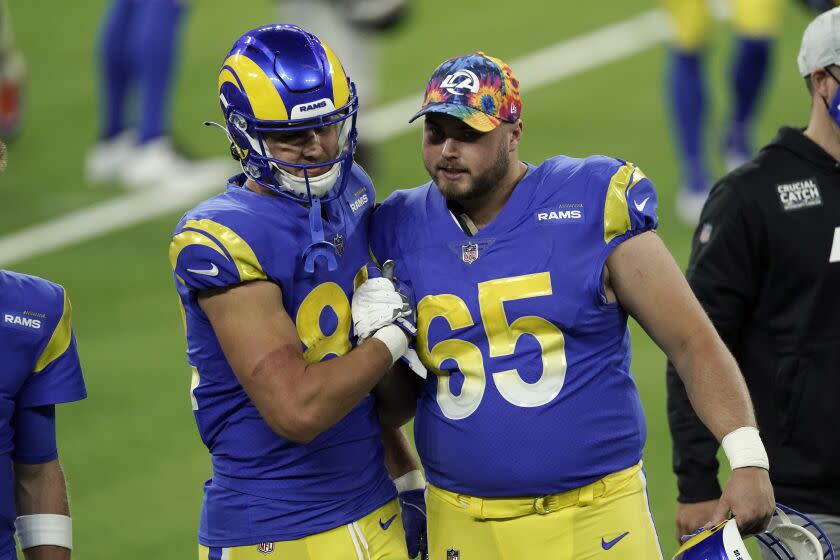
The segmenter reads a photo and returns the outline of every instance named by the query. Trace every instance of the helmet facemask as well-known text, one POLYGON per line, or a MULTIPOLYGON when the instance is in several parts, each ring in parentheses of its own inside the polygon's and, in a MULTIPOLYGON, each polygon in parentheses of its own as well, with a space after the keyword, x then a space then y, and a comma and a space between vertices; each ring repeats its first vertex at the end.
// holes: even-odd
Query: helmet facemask
POLYGON ((262 186, 279 195, 299 201, 309 202, 316 198, 324 202, 331 200, 343 192, 350 170, 357 142, 356 119, 358 100, 355 95, 355 86, 350 83, 351 97, 346 106, 330 110, 321 115, 286 121, 263 121, 232 110, 227 117, 227 128, 233 145, 232 150, 239 160, 246 175, 262 186), (337 156, 324 162, 302 163, 286 161, 273 157, 264 136, 268 134, 286 134, 328 127, 337 126, 338 144, 337 156), (325 173, 314 176, 309 171, 329 166, 325 173), (302 176, 294 174, 289 169, 303 170, 302 176))

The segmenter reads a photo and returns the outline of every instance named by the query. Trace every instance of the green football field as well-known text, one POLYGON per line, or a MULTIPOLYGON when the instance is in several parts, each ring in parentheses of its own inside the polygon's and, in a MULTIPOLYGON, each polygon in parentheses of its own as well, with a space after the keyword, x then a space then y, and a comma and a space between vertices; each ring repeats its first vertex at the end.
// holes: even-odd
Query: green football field
MULTIPOLYGON (((59 449, 69 483, 75 529, 76 559, 195 559, 197 522, 203 481, 209 476, 209 459, 194 427, 188 390, 190 379, 178 306, 167 258, 168 238, 182 211, 176 211, 79 243, 0 266, 49 278, 66 286, 74 305, 74 322, 89 392, 88 400, 59 408, 59 449)), ((9 4, 17 41, 28 62, 24 133, 9 148, 8 169, 0 174, 0 237, 125 193, 116 188, 93 189, 83 182, 83 156, 95 138, 98 122, 94 45, 105 0, 45 4, 12 0, 9 4)), ((665 45, 660 42, 644 50, 526 90, 523 94, 524 135, 521 157, 535 163, 558 153, 581 156, 600 152, 636 162, 659 188, 661 236, 684 267, 692 231, 677 222, 673 210, 674 192, 680 181, 664 98, 665 45)), ((478 48, 511 62, 535 51, 657 8, 656 0, 616 0, 598 3, 540 0, 477 3, 442 0, 416 0, 409 23, 381 39, 382 104, 421 93, 429 73, 442 59, 478 48)), ((249 28, 282 19, 277 4, 267 0, 236 3, 208 0, 194 3, 187 19, 172 115, 175 138, 197 156, 224 155, 227 149, 220 134, 200 125, 202 120, 219 118, 215 83, 219 65, 235 38, 249 28)), ((648 440, 645 455, 651 504, 666 557, 676 549, 672 534, 676 491, 670 464, 670 445, 665 412, 664 356, 634 323, 634 371, 647 412, 648 440)), ((799 39, 809 16, 793 4, 787 6, 784 28, 775 53, 774 70, 757 133, 757 144, 768 141, 779 124, 804 124, 809 104, 795 62, 799 39)), ((415 127, 380 143, 375 181, 380 200, 395 188, 411 187, 427 179, 419 155, 419 129, 415 127)), ((707 139, 719 170, 718 141, 726 114, 729 27, 722 22, 710 53, 712 131, 707 139)), ((554 76, 549 60, 544 72, 554 76)))

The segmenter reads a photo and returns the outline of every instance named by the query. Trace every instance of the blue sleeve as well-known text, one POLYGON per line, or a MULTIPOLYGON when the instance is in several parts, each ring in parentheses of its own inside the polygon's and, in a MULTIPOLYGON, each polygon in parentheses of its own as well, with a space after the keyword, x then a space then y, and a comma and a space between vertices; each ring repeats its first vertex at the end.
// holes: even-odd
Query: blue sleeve
POLYGON ((386 260, 391 259, 397 262, 398 267, 402 256, 399 250, 397 225, 399 225, 396 218, 398 193, 394 193, 384 202, 376 207, 371 218, 369 239, 371 256, 375 264, 380 265, 386 260))
POLYGON ((53 328, 47 341, 37 359, 32 372, 16 396, 17 406, 32 407, 82 400, 87 396, 79 358, 75 336, 72 327, 72 308, 66 292, 61 290, 61 299, 63 307, 58 321, 53 328))
POLYGON ((50 405, 35 407, 17 407, 14 418, 14 447, 13 460, 18 463, 29 464, 40 464, 50 462, 58 457, 56 439, 55 416, 55 407, 50 405))
POLYGON ((66 349, 61 355, 50 362, 45 368, 30 375, 16 397, 17 406, 33 407, 77 401, 86 398, 86 390, 78 354, 75 336, 71 333, 70 342, 66 349))
POLYGON ((268 279, 253 249, 241 234, 241 227, 239 232, 218 220, 204 219, 198 220, 188 219, 179 224, 171 240, 169 251, 170 263, 178 281, 192 290, 197 292, 237 285, 248 281, 268 279))

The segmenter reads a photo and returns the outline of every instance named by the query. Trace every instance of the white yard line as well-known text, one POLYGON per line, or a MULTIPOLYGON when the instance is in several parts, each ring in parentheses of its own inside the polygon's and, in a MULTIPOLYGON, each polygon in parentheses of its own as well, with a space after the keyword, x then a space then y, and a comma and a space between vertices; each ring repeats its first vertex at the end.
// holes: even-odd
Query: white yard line
MULTIPOLYGON (((0 238, 0 267, 105 235, 190 206, 222 188, 219 183, 209 183, 201 188, 176 191, 170 188, 155 188, 124 194, 106 201, 18 231, 0 238)), ((652 10, 509 61, 521 82, 523 91, 537 88, 556 81, 635 54, 663 42, 670 34, 667 16, 660 10, 652 10)), ((377 142, 386 140, 407 132, 411 127, 406 120, 418 109, 421 99, 418 95, 396 101, 372 111, 367 120, 366 139, 377 142)))

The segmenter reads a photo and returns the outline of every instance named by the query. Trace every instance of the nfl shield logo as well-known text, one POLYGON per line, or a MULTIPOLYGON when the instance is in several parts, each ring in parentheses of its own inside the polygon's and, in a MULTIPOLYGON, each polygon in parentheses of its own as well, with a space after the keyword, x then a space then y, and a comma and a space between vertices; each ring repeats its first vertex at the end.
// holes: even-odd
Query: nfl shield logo
POLYGON ((262 554, 267 555, 273 553, 274 549, 274 542, 267 542, 265 543, 260 543, 257 547, 258 551, 262 554))
MULTIPOLYGON (((478 244, 467 243, 467 244, 461 246, 461 255, 462 261, 467 264, 471 264, 479 258, 479 248, 478 244)), ((457 551, 455 551, 455 552, 457 556, 457 551)))
POLYGON ((452 548, 454 549, 447 549, 446 554, 446 560, 460 560, 460 556, 459 551, 460 550, 452 548))
POLYGON ((344 250, 344 241, 343 236, 338 232, 334 237, 332 241, 333 245, 334 245, 336 250, 337 256, 342 257, 344 250))
POLYGON ((698 241, 703 244, 707 243, 710 239, 713 228, 712 224, 708 222, 705 222, 702 227, 700 233, 698 237, 698 241))

